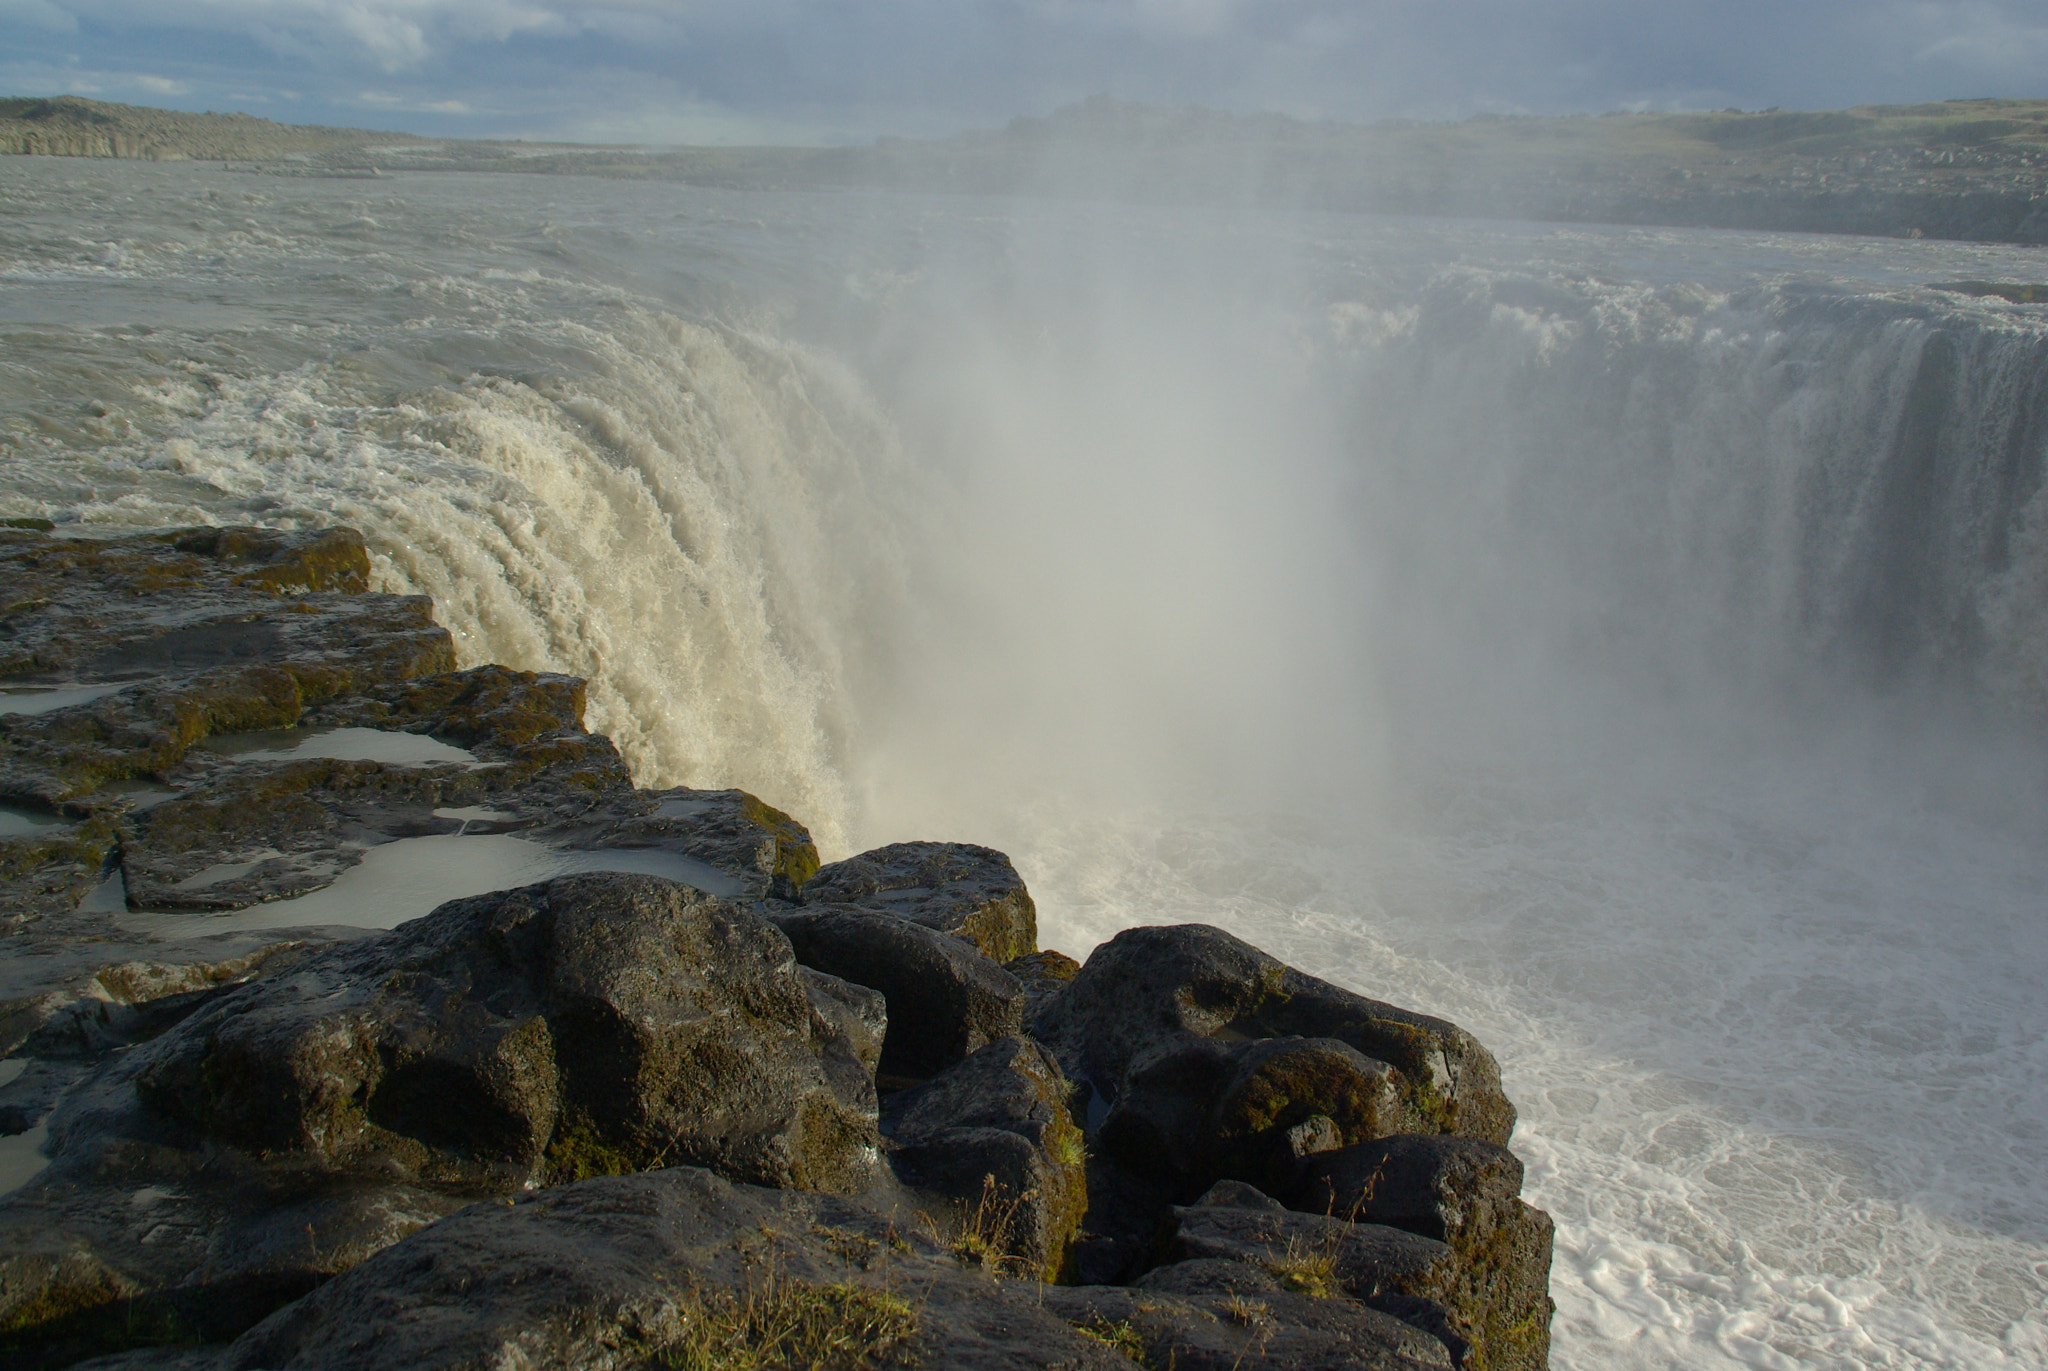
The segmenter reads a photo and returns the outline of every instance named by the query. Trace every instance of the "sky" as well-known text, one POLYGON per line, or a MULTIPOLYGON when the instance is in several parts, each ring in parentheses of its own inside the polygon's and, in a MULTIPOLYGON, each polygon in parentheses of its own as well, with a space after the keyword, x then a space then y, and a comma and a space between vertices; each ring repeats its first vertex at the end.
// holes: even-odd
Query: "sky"
POLYGON ((1461 118, 1477 113, 1593 113, 1616 109, 1824 108, 1956 98, 2048 95, 2048 0, 910 0, 0 0, 0 94, 61 94, 192 110, 240 110, 286 122, 396 129, 434 135, 644 143, 859 143, 884 135, 938 136, 1042 114, 1100 92, 1128 100, 1363 122, 1382 117, 1461 118))

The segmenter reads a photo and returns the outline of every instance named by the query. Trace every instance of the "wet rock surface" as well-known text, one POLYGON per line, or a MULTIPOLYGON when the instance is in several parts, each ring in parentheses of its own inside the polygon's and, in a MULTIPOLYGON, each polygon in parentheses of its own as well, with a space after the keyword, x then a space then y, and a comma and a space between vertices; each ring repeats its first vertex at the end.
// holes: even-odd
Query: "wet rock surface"
POLYGON ((205 529, 87 539, 0 529, 0 1165, 45 1164, 0 1203, 0 1363, 208 1368, 676 1364, 705 1328, 756 1350, 777 1338, 763 1310, 852 1336, 871 1365, 1540 1368, 1548 1350, 1550 1221, 1524 1204, 1493 1058, 1459 1028, 1316 980, 1213 928, 1129 929, 1080 963, 1037 945, 1036 908, 1006 856, 964 843, 899 843, 825 866, 802 823, 739 789, 637 790, 610 741, 585 730, 581 681, 490 666, 460 670, 425 601, 368 594, 368 556, 353 533, 205 529), (421 909, 377 873, 390 853, 480 880, 499 870, 543 873, 421 909))

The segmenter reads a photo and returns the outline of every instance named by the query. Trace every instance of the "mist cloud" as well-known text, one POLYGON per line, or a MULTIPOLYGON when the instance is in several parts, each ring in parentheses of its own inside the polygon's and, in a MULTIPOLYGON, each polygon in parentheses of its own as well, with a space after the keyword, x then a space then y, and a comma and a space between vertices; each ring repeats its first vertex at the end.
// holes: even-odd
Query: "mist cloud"
POLYGON ((0 86, 19 93, 77 92, 192 108, 239 107, 290 121, 369 122, 464 135, 859 141, 884 133, 935 135, 1041 113, 1102 90, 1127 99, 1346 120, 1729 106, 1806 108, 2037 92, 2048 41, 2048 0, 1974 2, 1693 0, 1650 6, 1638 0, 1435 0, 882 0, 602 0, 0 0, 0 86))

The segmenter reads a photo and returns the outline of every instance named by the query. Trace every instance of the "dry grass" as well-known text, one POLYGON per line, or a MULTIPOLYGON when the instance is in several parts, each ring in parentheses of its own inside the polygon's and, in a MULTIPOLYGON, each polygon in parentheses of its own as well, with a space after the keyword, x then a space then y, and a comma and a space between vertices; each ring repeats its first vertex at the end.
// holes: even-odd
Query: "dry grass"
POLYGON ((980 1196, 972 1206, 963 1211, 959 1228, 945 1244, 961 1260, 993 1274, 1017 1274, 1029 1270, 1031 1262, 1013 1251, 1018 1221, 1025 1205, 1037 1199, 1037 1192, 1028 1190, 1014 1197, 991 1176, 986 1175, 980 1196))
POLYGON ((1091 1314, 1085 1321, 1072 1325, 1076 1332, 1141 1365, 1146 1365, 1146 1350, 1142 1336, 1126 1321, 1111 1321, 1099 1314, 1091 1314))
POLYGON ((739 1297, 722 1292, 696 1293, 683 1308, 684 1330, 679 1338, 660 1349, 654 1364, 668 1371, 858 1371, 890 1364, 917 1332, 918 1310, 889 1291, 851 1284, 815 1285, 802 1282, 772 1279, 739 1297))

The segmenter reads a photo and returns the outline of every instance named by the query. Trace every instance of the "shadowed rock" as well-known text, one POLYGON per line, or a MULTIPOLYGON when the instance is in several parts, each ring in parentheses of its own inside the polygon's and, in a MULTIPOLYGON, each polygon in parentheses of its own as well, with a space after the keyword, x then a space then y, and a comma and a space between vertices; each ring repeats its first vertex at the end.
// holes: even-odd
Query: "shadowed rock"
POLYGON ((1291 1198, 1297 1209, 1397 1227, 1448 1243, 1455 1255, 1466 1302, 1482 1310, 1479 1341, 1493 1349, 1489 1367, 1539 1368, 1546 1364, 1551 1303, 1547 1292, 1554 1232, 1548 1215, 1520 1201, 1523 1166, 1507 1149, 1475 1139, 1406 1135, 1385 1138, 1308 1159, 1291 1198))
MULTIPOLYGON (((845 1308, 849 1290, 886 1298, 900 1313, 882 1359, 892 1364, 1003 1371, 1060 1366, 1077 1371, 1116 1371, 1131 1364, 1040 1308, 1036 1284, 998 1281, 961 1267, 951 1253, 914 1230, 845 1200, 736 1186, 700 1169, 589 1181, 502 1204, 479 1205, 401 1242, 193 1364, 227 1371, 384 1371, 396 1367, 443 1371, 490 1366, 576 1367, 590 1371, 647 1367, 733 1305, 845 1308)), ((868 1353, 859 1324, 823 1330, 843 1339, 840 1356, 868 1353)), ((762 1341, 740 1332, 733 1343, 759 1350, 762 1341)))
POLYGON ((1022 1037, 1008 1037, 984 1047, 933 1080, 890 1097, 883 1125, 898 1174, 907 1182, 953 1201, 953 1223, 981 1224, 973 1238, 987 1245, 994 1257, 1013 1260, 1017 1269, 1054 1280, 1068 1266, 1067 1251, 1088 1205, 1083 1135, 1068 1112, 1068 1084, 1051 1058, 1022 1037))
POLYGON ((888 1030, 879 1067, 883 1075, 902 1080, 924 1079, 943 1071, 994 1040, 1020 1031, 1025 1001, 1024 989, 1016 978, 961 939, 864 907, 831 905, 776 916, 802 964, 881 992, 888 1002, 888 1030))
MULTIPOLYGON (((1075 1326, 1120 1346, 1133 1363, 1182 1371, 1240 1371, 1247 1367, 1284 1367, 1291 1371, 1450 1371, 1454 1362, 1443 1344, 1432 1336, 1385 1313, 1346 1298, 1315 1298, 1288 1291, 1241 1263, 1190 1263, 1186 1266, 1222 1265, 1244 1274, 1227 1289, 1203 1288, 1211 1282, 1189 1281, 1185 1290, 1170 1281, 1144 1280, 1140 1288, 1090 1287, 1047 1290, 1045 1307, 1075 1326)), ((1171 1266, 1157 1275, 1179 1271, 1171 1266)))

